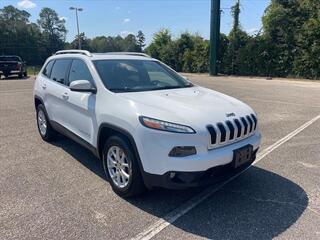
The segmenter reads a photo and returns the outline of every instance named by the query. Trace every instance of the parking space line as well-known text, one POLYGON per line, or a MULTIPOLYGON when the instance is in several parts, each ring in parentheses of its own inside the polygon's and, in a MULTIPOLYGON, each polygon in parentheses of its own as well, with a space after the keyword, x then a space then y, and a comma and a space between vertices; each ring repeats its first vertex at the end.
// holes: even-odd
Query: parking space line
POLYGON ((156 222, 149 227, 144 231, 135 236, 132 240, 147 240, 151 239, 159 233, 178 219, 184 215, 197 206, 212 195, 223 188, 227 184, 232 181, 240 175, 247 171, 250 167, 256 164, 273 151, 288 141, 301 132, 309 126, 315 122, 320 119, 320 114, 312 119, 290 133, 276 142, 259 153, 254 163, 240 172, 233 176, 227 180, 219 184, 213 188, 209 187, 197 195, 190 199, 180 206, 165 216, 161 218, 156 222))

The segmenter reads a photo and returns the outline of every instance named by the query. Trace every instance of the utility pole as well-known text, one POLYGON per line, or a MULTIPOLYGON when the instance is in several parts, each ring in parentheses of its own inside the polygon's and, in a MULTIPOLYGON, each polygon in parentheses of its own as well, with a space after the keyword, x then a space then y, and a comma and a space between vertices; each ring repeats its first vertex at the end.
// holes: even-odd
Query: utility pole
POLYGON ((221 15, 220 10, 220 0, 211 0, 211 11, 210 32, 210 75, 215 75, 215 77, 218 73, 218 55, 220 36, 220 19, 221 15))
POLYGON ((81 41, 79 27, 78 11, 83 11, 83 9, 81 8, 72 7, 68 8, 71 10, 75 10, 76 16, 77 27, 78 39, 78 48, 81 49, 81 41))

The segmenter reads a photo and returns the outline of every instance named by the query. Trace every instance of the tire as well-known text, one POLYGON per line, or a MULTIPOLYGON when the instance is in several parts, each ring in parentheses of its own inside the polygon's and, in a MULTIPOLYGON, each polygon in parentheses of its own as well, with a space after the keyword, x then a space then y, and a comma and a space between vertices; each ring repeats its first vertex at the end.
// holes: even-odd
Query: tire
POLYGON ((24 77, 28 77, 27 71, 26 70, 23 74, 24 77))
POLYGON ((45 108, 42 104, 40 104, 37 106, 36 113, 37 125, 39 133, 42 139, 47 142, 51 142, 52 141, 56 138, 57 134, 55 130, 51 127, 45 108))
POLYGON ((130 197, 137 196, 141 194, 146 190, 141 174, 137 160, 131 146, 126 139, 121 136, 115 135, 109 138, 105 144, 102 158, 104 171, 114 192, 122 197, 130 197), (123 172, 127 173, 128 179, 126 177, 123 172), (120 180, 120 184, 116 183, 120 180), (119 155, 118 160, 116 155, 119 155), (118 148, 118 154, 116 153, 118 148), (109 163, 113 162, 113 164, 109 163))
POLYGON ((21 71, 18 75, 18 76, 20 79, 23 78, 23 73, 21 71))

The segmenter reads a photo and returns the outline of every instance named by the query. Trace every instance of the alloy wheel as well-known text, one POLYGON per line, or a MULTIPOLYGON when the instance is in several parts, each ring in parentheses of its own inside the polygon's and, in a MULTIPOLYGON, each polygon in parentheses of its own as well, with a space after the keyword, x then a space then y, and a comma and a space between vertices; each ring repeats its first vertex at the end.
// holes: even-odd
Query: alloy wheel
POLYGON ((107 156, 107 164, 108 172, 110 176, 111 179, 116 186, 120 188, 125 188, 128 184, 131 178, 132 173, 131 164, 123 149, 121 147, 117 146, 111 146, 108 151, 107 156))

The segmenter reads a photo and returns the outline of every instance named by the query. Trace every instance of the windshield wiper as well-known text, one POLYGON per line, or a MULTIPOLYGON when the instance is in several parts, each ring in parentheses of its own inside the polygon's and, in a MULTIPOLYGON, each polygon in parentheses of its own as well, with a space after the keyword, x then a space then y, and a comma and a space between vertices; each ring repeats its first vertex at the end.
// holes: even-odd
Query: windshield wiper
POLYGON ((186 88, 194 86, 191 83, 184 86, 168 86, 158 87, 140 88, 126 88, 128 87, 120 88, 109 88, 110 91, 119 93, 122 92, 136 92, 147 91, 164 90, 173 89, 186 88))
POLYGON ((132 92, 136 91, 136 90, 128 88, 108 88, 110 91, 115 92, 132 92))
POLYGON ((153 89, 155 90, 161 90, 172 89, 185 88, 194 86, 191 84, 187 84, 189 85, 181 86, 167 86, 156 88, 153 89))

